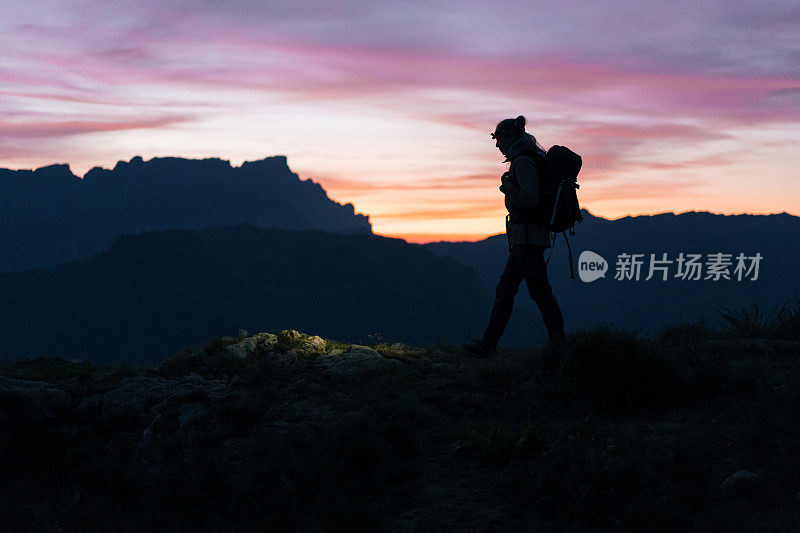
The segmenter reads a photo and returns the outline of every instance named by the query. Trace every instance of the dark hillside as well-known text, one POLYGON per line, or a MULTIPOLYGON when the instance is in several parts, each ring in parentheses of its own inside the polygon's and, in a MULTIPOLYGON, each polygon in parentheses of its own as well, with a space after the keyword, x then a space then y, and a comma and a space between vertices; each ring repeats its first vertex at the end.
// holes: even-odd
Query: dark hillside
POLYGON ((475 331, 488 298, 475 272, 449 258, 438 258, 422 246, 368 234, 346 235, 322 232, 293 232, 261 229, 244 225, 193 231, 154 232, 122 237, 108 251, 76 263, 64 264, 50 271, 29 271, 0 275, 0 353, 7 357, 46 355, 85 357, 95 362, 137 363, 158 361, 175 354, 181 347, 202 342, 210 335, 233 334, 240 328, 256 331, 281 329, 292 326, 358 342, 379 338, 419 343, 448 339, 456 341, 475 331))
POLYGON ((104 528, 172 530, 185 528, 287 531, 539 531, 793 531, 800 517, 797 499, 800 465, 800 380, 800 310, 793 308, 778 316, 762 317, 746 309, 730 315, 724 330, 689 323, 665 330, 650 342, 630 332, 604 327, 572 334, 556 372, 543 374, 539 366, 546 351, 501 351, 496 360, 470 359, 453 346, 353 345, 291 332, 211 339, 205 346, 152 367, 99 367, 73 360, 35 359, 0 368, 0 473, 0 524, 3 530, 82 530, 104 528))

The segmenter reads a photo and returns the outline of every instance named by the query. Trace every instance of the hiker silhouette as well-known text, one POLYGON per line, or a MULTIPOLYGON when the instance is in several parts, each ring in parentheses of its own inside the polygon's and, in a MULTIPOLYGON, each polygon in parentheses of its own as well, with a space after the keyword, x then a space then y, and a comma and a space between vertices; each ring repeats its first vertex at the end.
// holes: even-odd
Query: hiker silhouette
POLYGON ((496 146, 506 158, 504 162, 510 163, 509 170, 502 175, 500 190, 505 195, 505 205, 508 211, 506 219, 506 234, 509 244, 509 255, 495 291, 495 299, 488 325, 481 339, 463 345, 466 350, 481 357, 492 357, 511 315, 514 298, 523 279, 526 283, 530 296, 536 303, 540 311, 551 342, 563 342, 566 338, 563 315, 549 282, 543 250, 552 246, 550 230, 536 224, 539 201, 539 174, 534 157, 541 160, 546 154, 533 135, 526 132, 524 115, 514 119, 510 118, 500 121, 491 136, 496 142, 496 146))

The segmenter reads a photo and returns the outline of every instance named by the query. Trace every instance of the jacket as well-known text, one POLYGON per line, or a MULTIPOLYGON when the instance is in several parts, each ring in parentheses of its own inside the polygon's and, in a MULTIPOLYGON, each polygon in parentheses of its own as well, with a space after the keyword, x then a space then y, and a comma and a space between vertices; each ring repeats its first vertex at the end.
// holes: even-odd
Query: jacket
POLYGON ((506 153, 506 161, 510 162, 509 172, 511 186, 504 187, 505 205, 509 213, 506 225, 506 232, 510 247, 516 244, 527 244, 551 246, 551 239, 550 232, 545 228, 533 223, 533 213, 539 202, 539 178, 536 163, 530 154, 535 152, 544 155, 530 135, 526 134, 513 143, 506 153))

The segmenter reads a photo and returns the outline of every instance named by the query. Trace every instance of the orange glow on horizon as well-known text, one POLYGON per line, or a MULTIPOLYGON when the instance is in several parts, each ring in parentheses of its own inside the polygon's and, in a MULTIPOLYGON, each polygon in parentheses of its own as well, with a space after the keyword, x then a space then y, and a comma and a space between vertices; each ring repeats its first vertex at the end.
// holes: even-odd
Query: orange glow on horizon
POLYGON ((432 233, 427 234, 423 233, 410 233, 408 234, 378 234, 381 236, 391 238, 396 238, 404 240, 410 243, 423 244, 440 241, 457 242, 476 242, 498 234, 454 234, 432 233))
MULTIPOLYGON (((444 241, 449 242, 476 242, 504 233, 390 233, 381 233, 375 232, 375 234, 385 237, 402 239, 410 243, 421 244, 444 241)), ((791 212, 785 211, 764 213, 744 212, 740 211, 722 212, 698 209, 692 210, 647 212, 629 213, 613 216, 606 216, 587 209, 591 216, 605 219, 610 221, 619 220, 628 217, 654 216, 667 214, 680 215, 695 212, 702 212, 714 215, 732 216, 739 215, 746 215, 763 216, 785 214, 792 216, 800 216, 800 212, 791 212)), ((580 223, 575 230, 580 231, 580 223)))

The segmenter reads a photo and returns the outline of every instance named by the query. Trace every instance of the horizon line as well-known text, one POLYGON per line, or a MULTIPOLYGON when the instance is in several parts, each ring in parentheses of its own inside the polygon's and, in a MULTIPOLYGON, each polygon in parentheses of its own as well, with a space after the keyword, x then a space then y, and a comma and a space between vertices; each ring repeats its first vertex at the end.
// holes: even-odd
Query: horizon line
MULTIPOLYGON (((324 187, 322 183, 311 177, 303 178, 289 166, 289 156, 285 154, 266 155, 260 158, 248 159, 243 159, 239 165, 233 164, 234 159, 217 156, 191 157, 176 155, 157 155, 145 160, 143 156, 135 154, 129 160, 118 159, 114 167, 108 168, 96 164, 82 175, 73 173, 71 162, 56 162, 42 165, 35 168, 15 168, 0 167, 5 170, 16 171, 29 171, 34 172, 41 169, 57 166, 66 166, 75 177, 82 180, 93 169, 113 170, 120 163, 130 164, 138 159, 143 162, 149 162, 158 159, 180 159, 197 161, 214 160, 225 162, 233 169, 239 169, 248 163, 255 163, 278 158, 285 160, 288 170, 298 176, 299 181, 309 181, 318 185, 330 196, 330 191, 324 187)), ((398 238, 410 243, 423 244, 442 242, 456 243, 463 242, 478 242, 495 236, 504 234, 503 232, 487 234, 483 233, 446 233, 434 232, 378 233, 373 230, 373 234, 389 238, 398 238)), ((592 217, 612 221, 629 218, 670 214, 676 216, 691 213, 707 213, 712 215, 731 216, 740 216, 744 215, 757 216, 786 215, 800 217, 800 213, 791 213, 786 211, 767 213, 743 212, 716 212, 709 210, 688 210, 680 212, 670 211, 629 213, 613 218, 591 211, 584 206, 580 209, 592 217)), ((371 227, 373 222, 373 214, 354 209, 354 214, 368 217, 371 227)), ((330 200, 341 205, 351 204, 355 207, 354 201, 343 202, 334 199, 329 196, 330 200)))
MULTIPOLYGON (((472 243, 477 242, 500 235, 504 235, 504 232, 488 234, 464 233, 379 233, 372 231, 376 235, 389 238, 397 238, 413 244, 450 243, 472 243)), ((714 212, 706 210, 688 210, 677 213, 673 211, 666 211, 654 213, 627 214, 614 218, 607 217, 593 213, 584 207, 580 208, 592 217, 610 221, 616 221, 627 218, 634 218, 648 216, 670 215, 677 216, 693 213, 720 216, 767 216, 786 215, 800 218, 800 214, 796 214, 785 211, 774 213, 751 213, 747 212, 731 213, 714 212)))

